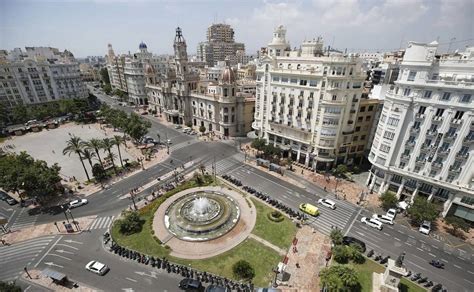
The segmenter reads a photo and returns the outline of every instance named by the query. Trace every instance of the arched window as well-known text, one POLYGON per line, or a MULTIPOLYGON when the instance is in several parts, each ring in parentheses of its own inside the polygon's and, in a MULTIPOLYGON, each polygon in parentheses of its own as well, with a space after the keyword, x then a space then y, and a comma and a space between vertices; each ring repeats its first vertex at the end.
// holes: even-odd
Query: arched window
POLYGON ((223 109, 224 114, 227 114, 228 113, 228 109, 229 108, 225 107, 223 109))

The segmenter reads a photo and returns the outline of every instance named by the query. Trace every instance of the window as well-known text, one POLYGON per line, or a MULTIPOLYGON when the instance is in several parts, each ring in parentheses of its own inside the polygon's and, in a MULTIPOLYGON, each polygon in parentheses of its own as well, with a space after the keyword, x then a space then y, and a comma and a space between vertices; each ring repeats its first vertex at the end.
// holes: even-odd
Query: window
POLYGON ((307 85, 307 80, 300 80, 300 85, 305 86, 307 85))
POLYGON ((464 94, 461 99, 461 102, 469 103, 471 99, 471 94, 464 94))
POLYGON ((354 142, 358 141, 359 137, 360 136, 354 136, 353 138, 353 142, 354 142))
POLYGON ((371 111, 373 111, 374 107, 373 105, 370 105, 368 108, 369 113, 371 111))
POLYGON ((288 83, 288 78, 284 77, 282 77, 281 80, 282 83, 288 83))
POLYGON ((443 115, 444 111, 445 110, 440 108, 438 109, 437 110, 435 116, 437 117, 441 117, 443 115))
POLYGON ((450 99, 451 93, 449 92, 445 92, 442 97, 442 100, 447 101, 450 99))
POLYGON ((360 126, 359 126, 355 128, 355 132, 359 132, 360 130, 360 126))
POLYGON ((408 76, 407 81, 414 81, 415 78, 417 73, 416 71, 410 71, 408 76))
POLYGON ((464 113, 464 111, 457 111, 454 117, 454 119, 461 119, 463 117, 464 113))
POLYGON ((293 79, 293 77, 290 81, 290 83, 296 84, 297 83, 297 79, 293 79))
POLYGON ((367 135, 362 135, 361 137, 361 141, 365 140, 366 136, 367 135))
POLYGON ((403 168, 405 167, 406 163, 404 162, 400 162, 399 167, 400 168, 404 169, 403 168))
POLYGON ((366 107, 364 106, 363 105, 360 109, 360 112, 365 112, 366 107))
POLYGON ((424 94, 424 98, 431 98, 432 91, 425 91, 424 94))
POLYGON ((386 131, 385 130, 384 135, 383 137, 390 140, 393 140, 395 134, 394 132, 386 131))
POLYGON ((318 86, 317 85, 317 81, 315 80, 310 80, 309 85, 309 86, 314 87, 318 86))
POLYGON ((405 96, 409 96, 411 92, 411 89, 409 88, 405 88, 403 95, 405 96))
POLYGON ((424 106, 420 106, 418 112, 420 114, 424 114, 426 109, 426 107, 424 106))
POLYGON ((388 125, 395 126, 397 126, 399 121, 399 119, 391 117, 389 117, 388 121, 388 125))
POLYGON ((385 153, 388 153, 390 151, 390 147, 384 144, 381 144, 380 148, 380 152, 381 151, 385 153))
POLYGON ((275 82, 277 82, 281 79, 277 76, 275 76, 271 79, 275 82))
POLYGON ((352 88, 361 88, 362 84, 361 82, 354 82, 352 88))
POLYGON ((332 98, 333 101, 337 100, 337 95, 333 95, 332 98))
POLYGON ((366 116, 365 121, 370 121, 371 117, 372 116, 366 116))
POLYGON ((361 116, 362 117, 358 117, 358 122, 362 122, 363 121, 363 117, 361 116))
POLYGON ((360 145, 357 147, 357 151, 363 151, 364 149, 364 145, 360 145))

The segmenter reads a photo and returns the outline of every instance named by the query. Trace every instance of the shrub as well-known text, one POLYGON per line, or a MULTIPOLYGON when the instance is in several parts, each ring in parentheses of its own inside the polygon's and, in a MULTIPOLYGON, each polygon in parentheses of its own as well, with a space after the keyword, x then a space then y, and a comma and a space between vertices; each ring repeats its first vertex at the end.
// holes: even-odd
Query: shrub
POLYGON ((253 267, 247 261, 243 260, 239 260, 233 265, 232 269, 234 276, 240 279, 251 279, 255 277, 255 271, 253 267))
POLYGON ((275 222, 282 222, 284 219, 284 217, 282 213, 276 210, 273 211, 268 213, 267 214, 267 218, 272 221, 275 222))
POLYGON ((452 216, 448 216, 450 217, 446 217, 444 221, 451 226, 451 230, 447 230, 453 235, 462 237, 462 233, 458 231, 461 230, 465 232, 469 232, 470 227, 468 223, 463 219, 458 217, 452 216))
POLYGON ((351 256, 351 255, 347 247, 348 246, 340 245, 336 245, 333 249, 333 256, 335 261, 339 263, 344 264, 348 262, 351 256))
POLYGON ((139 216, 138 212, 135 212, 127 211, 123 219, 119 220, 119 224, 120 230, 121 233, 127 235, 133 234, 141 231, 144 222, 139 216))
POLYGON ((384 192, 379 198, 379 200, 381 203, 381 207, 385 210, 396 207, 398 200, 396 196, 393 192, 389 191, 384 192))
POLYGON ((335 245, 341 245, 343 240, 343 237, 342 230, 338 228, 334 229, 333 229, 330 234, 330 237, 332 241, 335 245))

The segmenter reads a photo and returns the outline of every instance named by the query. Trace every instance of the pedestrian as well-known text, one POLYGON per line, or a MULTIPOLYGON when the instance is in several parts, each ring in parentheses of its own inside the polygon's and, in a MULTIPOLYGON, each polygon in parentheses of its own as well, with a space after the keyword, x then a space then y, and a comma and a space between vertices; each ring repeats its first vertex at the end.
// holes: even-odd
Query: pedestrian
POLYGON ((327 187, 325 185, 324 190, 326 193, 327 191, 327 187))
POLYGON ((303 168, 301 171, 302 176, 304 173, 303 168))
POLYGON ((300 268, 300 266, 298 262, 296 264, 296 268, 300 268))

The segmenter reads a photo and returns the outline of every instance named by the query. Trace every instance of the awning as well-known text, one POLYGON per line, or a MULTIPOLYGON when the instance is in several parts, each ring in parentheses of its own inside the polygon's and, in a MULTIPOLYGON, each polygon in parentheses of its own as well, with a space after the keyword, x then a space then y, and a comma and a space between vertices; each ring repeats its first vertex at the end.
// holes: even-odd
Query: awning
POLYGON ((56 271, 48 268, 45 268, 42 272, 43 275, 51 278, 56 281, 63 281, 65 278, 66 280, 66 275, 62 273, 56 271))

